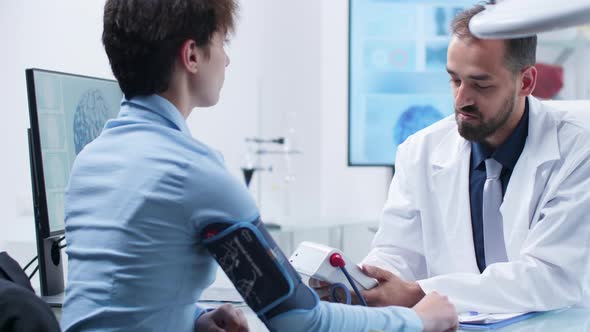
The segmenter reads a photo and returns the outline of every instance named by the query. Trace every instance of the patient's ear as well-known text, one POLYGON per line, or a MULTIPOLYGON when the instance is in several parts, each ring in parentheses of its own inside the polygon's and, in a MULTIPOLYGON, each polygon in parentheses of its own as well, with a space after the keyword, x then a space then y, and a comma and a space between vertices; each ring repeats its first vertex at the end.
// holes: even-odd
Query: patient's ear
POLYGON ((527 96, 531 94, 534 90, 536 85, 537 79, 537 69, 533 65, 521 70, 520 77, 521 77, 520 81, 521 83, 519 91, 519 96, 527 96))
POLYGON ((197 45, 195 41, 191 39, 188 39, 181 45, 179 53, 180 61, 181 65, 188 71, 194 74, 198 71, 203 55, 202 51, 197 45))

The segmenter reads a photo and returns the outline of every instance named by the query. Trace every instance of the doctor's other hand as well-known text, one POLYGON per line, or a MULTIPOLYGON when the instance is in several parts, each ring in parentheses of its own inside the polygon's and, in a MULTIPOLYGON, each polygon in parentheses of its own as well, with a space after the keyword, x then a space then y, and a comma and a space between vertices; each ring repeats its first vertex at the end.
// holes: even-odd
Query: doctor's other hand
POLYGON ((418 315, 422 321, 425 332, 430 332, 455 331, 459 325, 457 312, 453 304, 451 304, 446 296, 442 296, 435 292, 433 292, 424 297, 421 301, 412 308, 418 315))
POLYGON ((417 282, 407 282, 390 272, 374 266, 364 265, 361 270, 368 276, 378 280, 379 285, 371 289, 361 292, 364 298, 369 306, 396 306, 413 307, 426 295, 417 282))
POLYGON ((243 312, 239 309, 235 308, 230 304, 225 304, 209 312, 204 313, 198 318, 195 324, 195 331, 220 332, 248 332, 249 330, 246 318, 243 312))

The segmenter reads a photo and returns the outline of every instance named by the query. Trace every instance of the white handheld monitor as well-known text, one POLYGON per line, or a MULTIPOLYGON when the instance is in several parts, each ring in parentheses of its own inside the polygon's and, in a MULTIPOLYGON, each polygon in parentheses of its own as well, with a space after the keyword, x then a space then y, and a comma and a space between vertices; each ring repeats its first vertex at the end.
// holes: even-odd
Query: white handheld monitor
POLYGON ((359 266, 347 258, 340 250, 320 244, 309 242, 302 242, 294 252, 290 258, 290 262, 297 272, 303 275, 334 284, 335 283, 341 283, 351 288, 343 272, 337 267, 333 266, 330 262, 331 255, 338 254, 345 260, 345 266, 358 288, 362 290, 367 290, 377 286, 378 282, 374 279, 367 276, 363 273, 359 266))

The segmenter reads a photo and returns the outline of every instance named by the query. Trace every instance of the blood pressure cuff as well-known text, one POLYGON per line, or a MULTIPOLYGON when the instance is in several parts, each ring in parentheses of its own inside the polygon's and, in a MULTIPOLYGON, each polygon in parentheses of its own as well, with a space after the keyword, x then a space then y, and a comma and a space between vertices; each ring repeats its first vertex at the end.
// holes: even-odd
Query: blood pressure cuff
POLYGON ((205 246, 219 264, 249 306, 264 322, 279 314, 295 309, 312 309, 318 302, 317 296, 302 282, 300 277, 270 235, 261 220, 255 222, 229 223, 209 223, 199 233, 205 246))

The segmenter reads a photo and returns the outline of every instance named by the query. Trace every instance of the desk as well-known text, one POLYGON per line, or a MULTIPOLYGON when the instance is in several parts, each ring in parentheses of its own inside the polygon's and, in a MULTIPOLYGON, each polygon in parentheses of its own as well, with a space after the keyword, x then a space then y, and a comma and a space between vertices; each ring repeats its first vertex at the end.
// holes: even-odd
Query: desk
MULTIPOLYGON (((590 332, 590 309, 586 308, 573 308, 560 311, 545 313, 500 329, 489 331, 510 332, 590 332)), ((249 324, 250 331, 255 332, 265 332, 269 330, 266 327, 251 310, 251 309, 243 305, 239 308, 244 312, 249 324)), ((461 329, 458 331, 467 331, 461 329)))
MULTIPOLYGON (((500 329, 490 331, 509 332, 590 332, 590 308, 572 308, 560 311, 545 313, 500 329)), ((244 304, 234 305, 240 309, 245 313, 251 332, 267 332, 268 330, 264 324, 258 318, 251 309, 244 304)), ((207 302, 199 304, 205 307, 216 307, 222 304, 220 303, 207 302)), ((54 308, 54 312, 59 319, 61 316, 61 309, 54 308)))
POLYGON ((563 310, 545 313, 539 315, 493 331, 506 332, 583 332, 590 331, 590 308, 572 308, 563 310))
MULTIPOLYGON (((489 331, 510 332, 590 332, 590 309, 586 308, 572 308, 561 311, 545 313, 500 329, 489 331)), ((245 314, 252 332, 264 332, 269 330, 265 326, 247 306, 241 307, 241 309, 245 314)))

